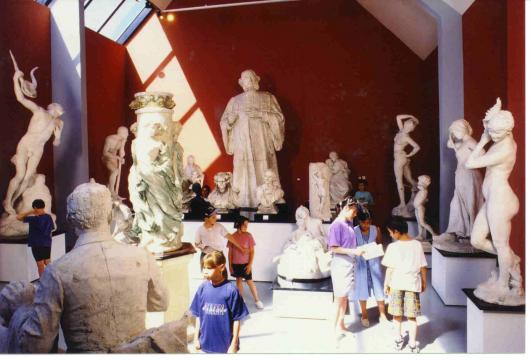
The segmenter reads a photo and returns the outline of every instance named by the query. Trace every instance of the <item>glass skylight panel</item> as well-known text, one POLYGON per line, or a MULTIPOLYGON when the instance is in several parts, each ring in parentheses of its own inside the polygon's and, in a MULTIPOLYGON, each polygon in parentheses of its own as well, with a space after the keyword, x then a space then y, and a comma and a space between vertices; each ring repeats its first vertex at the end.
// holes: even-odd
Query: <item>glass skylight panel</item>
POLYGON ((100 28, 105 22, 116 8, 121 2, 123 0, 92 0, 85 10, 84 12, 85 16, 85 26, 97 32, 100 28))
POLYGON ((123 34, 126 29, 135 19, 142 11, 145 7, 145 1, 143 0, 138 1, 134 0, 126 0, 118 9, 109 21, 102 29, 99 33, 115 41, 123 34))

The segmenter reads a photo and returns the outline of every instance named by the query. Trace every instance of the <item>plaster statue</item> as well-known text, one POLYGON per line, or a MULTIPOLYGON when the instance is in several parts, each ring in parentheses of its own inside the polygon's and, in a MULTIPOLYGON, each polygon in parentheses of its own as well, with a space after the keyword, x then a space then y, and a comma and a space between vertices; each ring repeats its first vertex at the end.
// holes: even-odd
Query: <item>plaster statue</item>
POLYGON ((257 192, 256 196, 258 200, 258 207, 257 214, 277 214, 278 212, 277 204, 285 203, 283 198, 284 192, 281 187, 275 172, 269 168, 264 174, 264 183, 257 188, 257 192))
POLYGON ((213 191, 209 194, 207 200, 217 209, 219 213, 225 213, 232 209, 238 208, 238 189, 233 188, 232 183, 232 173, 228 172, 218 172, 214 177, 215 187, 213 191))
MULTIPOLYGON (((409 135, 419 123, 418 119, 411 115, 398 115, 396 118, 399 131, 394 138, 394 171, 400 203, 400 204, 391 211, 394 216, 400 216, 408 218, 412 216, 412 210, 411 206, 406 205, 405 200, 404 186, 403 179, 405 178, 412 187, 412 193, 416 190, 416 183, 412 175, 410 165, 410 158, 416 154, 420 149, 420 147, 409 135), (411 146, 412 150, 407 154, 405 148, 411 146)), ((412 194, 411 199, 414 198, 412 194)))
POLYGON ((480 140, 468 158, 465 165, 469 169, 486 168, 485 178, 482 186, 482 190, 485 201, 482 205, 474 221, 471 236, 471 242, 474 247, 498 256, 499 274, 493 273, 488 281, 479 285, 474 292, 477 297, 487 302, 505 305, 522 305, 525 301, 520 265, 520 259, 512 250, 509 243, 511 231, 511 220, 519 211, 519 201, 508 181, 516 160, 517 145, 513 138, 512 131, 515 123, 511 112, 502 109, 501 101, 498 97, 496 104, 488 110, 483 121, 485 130, 480 140), (483 154, 485 146, 492 142, 490 148, 483 154))
POLYGON ((470 235, 475 217, 483 203, 483 197, 481 193, 482 175, 478 169, 469 169, 465 167, 465 164, 477 144, 472 137, 472 129, 469 123, 464 119, 460 119, 454 121, 449 128, 449 136, 447 146, 455 151, 457 161, 457 165, 455 173, 455 188, 453 197, 450 204, 449 221, 448 226, 445 233, 433 238, 433 242, 434 246, 442 250, 467 253, 477 251, 470 243, 470 235))
POLYGON ((133 219, 133 214, 130 208, 119 199, 114 199, 113 201, 110 228, 111 233, 114 240, 127 244, 137 244, 139 239, 132 233, 133 219))
POLYGON ((300 206, 295 213, 296 221, 298 228, 293 232, 291 241, 287 243, 281 255, 273 260, 278 263, 277 271, 280 276, 286 279, 321 279, 328 278, 330 274, 331 253, 327 252, 326 239, 327 235, 320 219, 310 217, 310 212, 306 207, 300 206))
POLYGON ((349 179, 350 170, 346 161, 339 159, 337 152, 330 152, 329 157, 325 162, 330 169, 331 173, 330 184, 330 204, 332 208, 342 200, 346 197, 352 188, 352 185, 349 179))
POLYGON ((136 137, 131 144, 133 163, 128 177, 130 198, 135 214, 132 231, 139 239, 140 245, 157 254, 167 253, 181 248, 182 226, 182 192, 181 188, 182 180, 182 149, 176 140, 181 129, 180 125, 171 121, 173 103, 171 99, 172 95, 167 93, 138 93, 129 107, 136 109, 137 121, 131 128, 136 137))
POLYGON ((220 121, 223 141, 226 153, 233 156, 233 186, 239 190, 239 203, 241 207, 248 207, 255 208, 259 202, 256 196, 256 188, 264 183, 265 172, 269 169, 273 171, 278 180, 279 176, 276 156, 275 152, 281 150, 283 145, 285 132, 284 128, 285 120, 275 96, 267 92, 259 91, 259 83, 260 77, 252 70, 246 70, 241 73, 239 83, 244 92, 230 99, 220 121))
POLYGON ((10 180, 4 201, 3 200, 4 213, 0 221, 0 235, 6 236, 21 235, 27 234, 27 230, 16 234, 10 233, 3 233, 1 229, 8 229, 21 228, 16 222, 16 213, 15 208, 34 177, 39 163, 42 157, 45 144, 54 135, 53 145, 57 147, 60 143, 60 139, 63 126, 63 122, 59 117, 64 113, 61 105, 54 103, 48 105, 47 111, 32 101, 25 97, 21 84, 25 84, 23 78, 24 74, 20 70, 16 70, 13 77, 14 89, 15 95, 19 103, 32 112, 32 116, 27 131, 18 143, 15 155, 11 158, 11 162, 15 165, 15 176, 10 180))
POLYGON ((309 205, 311 216, 326 221, 330 220, 331 216, 330 189, 331 189, 330 180, 332 175, 329 166, 322 162, 318 163, 309 163, 309 205))
POLYGON ((426 223, 425 218, 425 205, 428 200, 428 188, 431 183, 431 178, 426 175, 422 175, 418 177, 418 184, 417 182, 418 191, 415 196, 414 201, 415 215, 418 226, 418 234, 417 239, 422 241, 427 239, 426 232, 427 230, 433 237, 437 235, 429 224, 426 223))
MULTIPOLYGON (((32 81, 30 82, 26 80, 22 77, 19 78, 19 85, 22 92, 25 96, 32 98, 37 98, 37 88, 38 84, 34 74, 38 67, 34 67, 30 72, 30 76, 32 81)), ((13 64, 15 72, 20 71, 19 67, 11 50, 9 50, 10 54, 13 64)))
MULTIPOLYGON (((107 187, 93 182, 79 185, 67 199, 67 219, 79 235, 74 249, 47 267, 36 289, 31 283, 14 282, 3 288, 0 294, 2 305, 1 317, 6 326, 2 327, 4 338, 2 352, 47 353, 51 351, 60 326, 64 334, 68 352, 111 352, 124 348, 125 342, 137 342, 145 329, 146 311, 165 311, 168 305, 168 293, 162 282, 161 274, 154 257, 143 248, 125 245, 113 241, 109 229, 109 219, 111 212, 111 194, 107 187)), ((167 335, 159 334, 153 347, 164 353, 164 341, 174 338, 175 328, 160 327, 167 335)))
POLYGON ((129 133, 128 129, 121 125, 116 132, 118 133, 107 136, 104 143, 102 158, 104 164, 109 172, 109 177, 107 185, 113 196, 113 198, 119 198, 119 189, 121 173, 121 168, 125 161, 125 146, 129 133))
POLYGON ((198 183, 202 185, 203 187, 204 175, 201 169, 195 162, 195 158, 192 154, 187 157, 187 163, 185 167, 184 168, 184 179, 189 181, 192 185, 194 183, 198 183))

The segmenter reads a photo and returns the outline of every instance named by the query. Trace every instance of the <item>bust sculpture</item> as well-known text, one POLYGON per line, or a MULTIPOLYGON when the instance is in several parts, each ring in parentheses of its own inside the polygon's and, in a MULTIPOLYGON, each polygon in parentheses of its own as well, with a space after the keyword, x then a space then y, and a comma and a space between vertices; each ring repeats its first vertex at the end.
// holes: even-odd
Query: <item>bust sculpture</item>
POLYGON ((455 185, 454 194, 450 204, 449 219, 448 226, 444 234, 434 237, 433 245, 438 248, 443 250, 457 252, 472 252, 477 251, 470 243, 470 236, 474 220, 479 210, 483 203, 483 196, 481 193, 482 177, 481 172, 477 169, 470 169, 466 168, 465 164, 473 150, 477 145, 476 141, 472 138, 472 129, 469 123, 464 119, 460 119, 454 121, 449 128, 449 136, 447 146, 455 151, 457 161, 457 165, 455 173, 455 185))
POLYGON ((273 261, 278 262, 277 272, 279 276, 289 280, 294 279, 323 279, 330 276, 330 272, 331 254, 327 252, 326 241, 326 233, 320 219, 310 217, 310 212, 306 207, 300 206, 296 211, 295 215, 298 228, 293 232, 291 241, 286 244, 282 254, 273 261))
POLYGON ((420 150, 420 146, 410 137, 410 133, 414 130, 419 123, 418 119, 411 115, 398 115, 396 118, 399 130, 394 139, 394 171, 400 204, 391 211, 394 216, 400 216, 408 218, 412 217, 414 210, 411 206, 406 205, 405 200, 405 195, 403 179, 405 178, 411 186, 412 190, 412 194, 411 199, 413 199, 416 188, 416 183, 412 175, 410 166, 411 158, 420 150), (409 145, 413 149, 408 153, 405 151, 409 145))
POLYGON ((330 152, 329 157, 325 162, 330 169, 331 174, 330 181, 330 205, 332 208, 348 195, 348 194, 352 188, 352 184, 349 180, 350 170, 346 161, 339 159, 337 152, 330 152))
POLYGON ((255 208, 258 204, 256 188, 264 183, 265 173, 269 168, 279 179, 277 161, 275 152, 281 150, 284 142, 284 117, 275 96, 265 91, 259 91, 259 83, 260 77, 252 70, 246 70, 241 73, 239 83, 244 92, 230 99, 220 121, 222 136, 225 149, 228 155, 233 155, 233 186, 239 190, 239 203, 241 207, 248 207, 255 208))
POLYGON ((218 172, 214 177, 215 187, 213 191, 209 194, 207 200, 217 209, 219 213, 225 213, 232 209, 238 208, 238 189, 232 188, 232 173, 228 172, 218 172))
POLYGON ((415 215, 417 222, 419 235, 418 233, 417 239, 422 241, 427 239, 426 231, 430 233, 432 237, 437 235, 429 224, 426 223, 425 218, 425 205, 428 200, 428 188, 431 183, 431 178, 426 175, 422 175, 418 177, 417 188, 418 186, 418 191, 415 196, 414 201, 415 215))
POLYGON ((125 146, 129 133, 128 129, 124 126, 120 126, 116 132, 118 133, 107 136, 105 140, 102 156, 102 161, 108 170, 109 174, 107 185, 113 196, 113 198, 119 198, 119 189, 121 173, 121 168, 125 161, 125 146))
POLYGON ((264 183, 257 188, 256 193, 257 191, 256 197, 258 200, 258 207, 257 214, 278 214, 278 209, 276 205, 285 202, 283 198, 284 192, 281 188, 277 177, 274 171, 268 168, 264 174, 264 183))
POLYGON ((482 191, 485 201, 482 205, 474 221, 471 236, 471 244, 478 249, 498 255, 499 274, 493 273, 488 281, 479 285, 474 292, 477 297, 487 302, 505 305, 522 305, 525 301, 522 277, 520 267, 520 259, 511 248, 509 241, 511 233, 511 220, 519 211, 519 201, 509 183, 508 179, 513 169, 516 159, 517 146, 512 134, 514 120, 511 112, 502 109, 501 101, 498 97, 496 104, 488 110, 483 121, 485 130, 480 140, 468 158, 465 165, 469 169, 486 168, 485 178, 482 187, 482 191), (492 143, 489 149, 484 154, 484 148, 488 143, 492 143))

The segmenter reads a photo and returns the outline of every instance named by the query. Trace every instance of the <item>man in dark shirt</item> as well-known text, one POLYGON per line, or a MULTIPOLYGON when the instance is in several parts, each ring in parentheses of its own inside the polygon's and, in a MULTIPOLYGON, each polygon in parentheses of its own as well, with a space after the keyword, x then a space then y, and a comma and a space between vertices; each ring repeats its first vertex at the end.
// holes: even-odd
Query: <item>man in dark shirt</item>
POLYGON ((52 217, 45 212, 45 202, 41 199, 37 199, 32 202, 33 210, 16 215, 18 220, 29 224, 28 246, 31 247, 33 255, 36 261, 38 269, 39 277, 41 276, 50 261, 50 257, 52 238, 52 232, 54 229, 54 223, 52 217))
POLYGON ((192 186, 192 190, 195 194, 195 196, 190 202, 190 207, 189 218, 196 220, 203 220, 204 214, 205 209, 207 208, 209 204, 202 196, 201 191, 202 189, 200 183, 194 183, 192 186))

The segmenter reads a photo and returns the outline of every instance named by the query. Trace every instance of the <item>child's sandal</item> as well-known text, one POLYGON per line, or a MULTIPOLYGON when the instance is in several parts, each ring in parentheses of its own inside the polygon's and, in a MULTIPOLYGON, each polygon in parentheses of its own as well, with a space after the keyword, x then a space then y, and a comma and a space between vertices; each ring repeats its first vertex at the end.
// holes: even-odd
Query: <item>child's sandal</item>
POLYGON ((400 338, 396 339, 395 340, 395 350, 402 350, 404 344, 405 338, 404 336, 400 336, 400 338))
POLYGON ((411 353, 418 353, 420 352, 420 348, 419 343, 417 340, 415 343, 415 346, 412 347, 412 346, 408 344, 409 349, 411 353))

